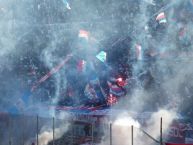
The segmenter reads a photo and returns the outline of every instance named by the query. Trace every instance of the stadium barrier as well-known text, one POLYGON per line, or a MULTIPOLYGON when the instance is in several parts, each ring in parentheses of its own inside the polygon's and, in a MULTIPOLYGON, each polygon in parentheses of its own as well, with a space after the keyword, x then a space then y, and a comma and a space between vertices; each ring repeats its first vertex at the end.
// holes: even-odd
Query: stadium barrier
MULTIPOLYGON (((93 145, 100 142, 101 138, 96 135, 94 131, 95 130, 95 124, 93 123, 90 124, 91 126, 88 137, 83 134, 82 135, 77 135, 77 130, 75 130, 77 126, 74 126, 74 122, 70 122, 72 123, 71 128, 69 128, 69 132, 60 140, 64 141, 60 143, 55 137, 55 129, 58 125, 60 122, 64 122, 64 120, 62 120, 58 121, 58 119, 53 117, 54 118, 45 118, 37 116, 28 116, 28 119, 26 116, 22 115, 16 115, 18 116, 10 115, 1 115, 0 118, 0 125, 2 125, 0 129, 0 133, 1 135, 3 130, 3 126, 7 132, 6 134, 7 138, 7 142, 3 144, 7 144, 11 145, 16 144, 25 145, 26 141, 30 138, 27 136, 27 132, 30 131, 32 133, 29 135, 34 135, 34 139, 33 141, 35 145, 40 145, 39 140, 40 128, 45 124, 49 122, 51 126, 52 130, 52 141, 47 145, 64 145, 67 141, 69 145, 73 145, 77 144, 79 145, 84 144, 88 141, 90 145, 93 145), (14 140, 17 136, 18 131, 20 131, 21 135, 19 139, 19 142, 14 140), (29 125, 31 126, 31 130, 27 130, 29 129, 26 127, 29 125), (17 132, 14 132, 15 128, 17 129, 17 132)), ((146 136, 154 142, 154 143, 162 145, 193 145, 193 144, 172 143, 166 143, 162 136, 162 119, 161 117, 160 124, 160 138, 155 138, 151 136, 151 135, 141 128, 137 128, 139 132, 140 131, 146 136)), ((115 145, 113 139, 113 127, 112 123, 108 123, 109 133, 109 145, 115 145)), ((135 145, 134 134, 134 126, 131 126, 131 141, 129 141, 131 145, 135 145)), ((82 121, 82 126, 84 126, 83 122, 82 121)))

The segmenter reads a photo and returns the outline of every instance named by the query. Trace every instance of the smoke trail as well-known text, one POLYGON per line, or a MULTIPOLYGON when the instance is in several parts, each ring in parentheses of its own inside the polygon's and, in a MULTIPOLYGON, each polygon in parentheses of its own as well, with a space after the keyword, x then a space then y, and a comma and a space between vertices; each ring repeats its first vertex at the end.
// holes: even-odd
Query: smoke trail
MULTIPOLYGON (((54 55, 53 54, 56 49, 57 51, 57 41, 51 40, 51 44, 45 49, 44 50, 42 54, 43 54, 43 61, 47 67, 51 70, 54 66, 55 68, 56 63, 57 61, 57 63, 63 60, 60 59, 60 58, 54 55)), ((65 83, 67 81, 63 80, 65 79, 65 75, 62 71, 58 72, 58 73, 54 75, 55 80, 54 84, 55 82, 55 92, 53 98, 55 99, 52 101, 56 103, 58 100, 59 94, 60 96, 60 91, 61 85, 64 87, 65 87, 65 84, 60 84, 63 82, 65 83)), ((58 39, 60 38, 55 38, 58 39)))

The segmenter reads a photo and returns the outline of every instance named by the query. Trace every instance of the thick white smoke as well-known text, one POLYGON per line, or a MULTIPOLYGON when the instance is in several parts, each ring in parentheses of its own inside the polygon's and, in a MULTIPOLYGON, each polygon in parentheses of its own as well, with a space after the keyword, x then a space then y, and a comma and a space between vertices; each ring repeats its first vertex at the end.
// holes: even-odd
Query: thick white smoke
MULTIPOLYGON (((51 121, 48 123, 43 122, 42 127, 41 125, 40 133, 38 135, 38 144, 41 145, 46 145, 54 140, 55 141, 63 136, 68 130, 70 125, 69 120, 70 117, 68 113, 64 112, 60 112, 54 119, 54 129, 53 126, 53 119, 49 118, 46 119, 51 121), (54 135, 53 133, 54 131, 54 135)), ((25 144, 27 145, 33 142, 36 143, 37 141, 37 135, 36 133, 36 137, 29 139, 25 144)))
MULTIPOLYGON (((48 129, 48 128, 44 130, 43 129, 42 133, 39 134, 39 144, 42 145, 48 145, 49 142, 53 141, 53 131, 52 129, 48 129)), ((68 122, 66 123, 61 123, 59 127, 58 125, 57 129, 56 127, 54 131, 55 132, 54 139, 56 140, 62 137, 63 134, 68 131, 69 124, 68 122)))
POLYGON ((173 120, 177 118, 176 113, 175 111, 163 109, 160 109, 159 111, 152 114, 150 118, 147 122, 147 127, 146 125, 145 130, 151 134, 154 138, 158 138, 160 135, 160 120, 162 117, 162 124, 163 128, 162 129, 163 133, 166 132, 169 126, 172 122, 173 120))
POLYGON ((120 143, 124 145, 128 145, 131 144, 131 127, 133 124, 134 128, 134 136, 135 140, 137 138, 138 134, 135 132, 136 128, 140 128, 140 126, 139 122, 135 120, 131 117, 129 116, 125 113, 124 113, 119 116, 118 117, 113 123, 112 128, 112 138, 113 144, 117 144, 116 145, 120 144, 120 143))
MULTIPOLYGON (((162 121, 163 129, 162 128, 163 134, 166 132, 169 126, 176 117, 176 113, 173 111, 169 111, 165 109, 160 109, 158 112, 152 113, 149 119, 147 118, 144 120, 146 123, 145 127, 136 120, 131 117, 128 113, 124 113, 117 116, 117 120, 116 118, 112 123, 112 140, 113 144, 117 145, 121 144, 122 145, 131 145, 132 136, 131 133, 132 131, 131 126, 133 126, 133 140, 134 144, 140 145, 155 144, 156 142, 150 138, 145 134, 142 132, 144 131, 146 132, 159 142, 160 136, 160 120, 162 116, 163 123, 162 121)), ((110 138, 106 138, 101 144, 102 145, 108 144, 110 140, 110 138)), ((109 134, 108 130, 105 134, 109 134)))

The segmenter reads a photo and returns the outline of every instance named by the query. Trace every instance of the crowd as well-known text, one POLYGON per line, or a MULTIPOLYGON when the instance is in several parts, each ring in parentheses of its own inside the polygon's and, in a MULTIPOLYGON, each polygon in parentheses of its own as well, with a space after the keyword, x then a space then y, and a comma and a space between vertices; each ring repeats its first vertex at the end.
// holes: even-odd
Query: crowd
MULTIPOLYGON (((75 104, 93 106, 103 105, 104 106, 110 106, 117 103, 120 98, 125 97, 129 99, 132 95, 132 91, 137 88, 145 89, 149 93, 150 103, 148 109, 154 110, 166 104, 170 101, 171 104, 176 104, 175 100, 170 100, 171 94, 164 90, 162 84, 165 78, 169 78, 176 73, 176 65, 180 64, 181 65, 185 63, 183 58, 191 58, 192 46, 192 36, 193 34, 191 28, 193 12, 192 14, 193 5, 191 1, 166 2, 159 0, 154 1, 154 5, 149 5, 147 11, 148 19, 147 23, 140 31, 141 34, 137 34, 132 33, 128 36, 120 37, 114 41, 107 49, 99 50, 93 54, 89 55, 89 59, 85 58, 77 58, 73 66, 69 63, 69 68, 74 68, 81 65, 86 70, 77 70, 74 75, 68 68, 67 70, 71 76, 67 75, 68 89, 65 99, 62 102, 66 100, 67 105, 70 99, 71 105, 75 104), (101 61, 95 57, 100 51, 104 51, 106 55, 105 61, 101 61), (75 99, 71 96, 80 96, 75 99)), ((184 104, 191 98, 191 84, 182 85, 180 84, 177 92, 173 93, 174 97, 178 93, 182 96, 184 104), (185 89, 189 91, 180 91, 185 89), (186 92, 185 94, 181 92, 186 92)), ((135 31, 135 26, 132 27, 135 31)), ((180 109, 190 112, 185 109, 180 109)), ((137 14, 135 14, 136 18, 137 14)))

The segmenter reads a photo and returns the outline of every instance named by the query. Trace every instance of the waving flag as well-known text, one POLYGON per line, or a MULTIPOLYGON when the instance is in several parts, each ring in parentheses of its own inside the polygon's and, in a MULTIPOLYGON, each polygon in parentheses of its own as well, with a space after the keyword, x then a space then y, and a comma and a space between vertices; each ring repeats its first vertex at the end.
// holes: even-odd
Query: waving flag
POLYGON ((137 60, 142 60, 142 46, 138 44, 137 43, 135 47, 136 51, 136 54, 137 60))
POLYGON ((156 18, 156 22, 157 20, 160 24, 163 23, 167 23, 166 17, 164 12, 162 12, 158 14, 156 18))
POLYGON ((116 104, 118 100, 117 101, 117 97, 111 94, 110 94, 108 98, 107 99, 107 104, 111 106, 111 105, 116 104))
POLYGON ((106 62, 107 53, 103 51, 101 51, 96 57, 102 62, 106 62))
POLYGON ((77 69, 79 72, 85 72, 86 68, 86 61, 82 60, 80 60, 79 62, 78 60, 77 69))
POLYGON ((96 99, 97 97, 96 91, 94 89, 93 85, 89 84, 88 83, 84 91, 85 95, 90 99, 96 99))
POLYGON ((152 5, 156 5, 154 1, 152 0, 142 0, 145 2, 152 5))
POLYGON ((84 38, 88 40, 90 33, 88 31, 84 30, 79 30, 79 36, 80 38, 84 38))
POLYGON ((41 83, 45 81, 50 77, 57 72, 70 60, 73 55, 72 54, 68 54, 70 55, 66 55, 68 56, 59 64, 55 67, 53 68, 46 74, 37 81, 39 82, 37 82, 32 86, 31 91, 33 92, 41 83))
MULTIPOLYGON (((116 84, 110 82, 110 81, 106 82, 108 83, 109 89, 109 93, 116 96, 121 97, 125 95, 125 92, 123 87, 119 86, 116 84)), ((125 82, 121 82, 120 86, 121 85, 124 85, 121 83, 127 83, 125 82)), ((116 81, 118 84, 117 80, 116 81)))
POLYGON ((63 2, 65 6, 69 11, 71 8, 67 0, 63 0, 63 2))

